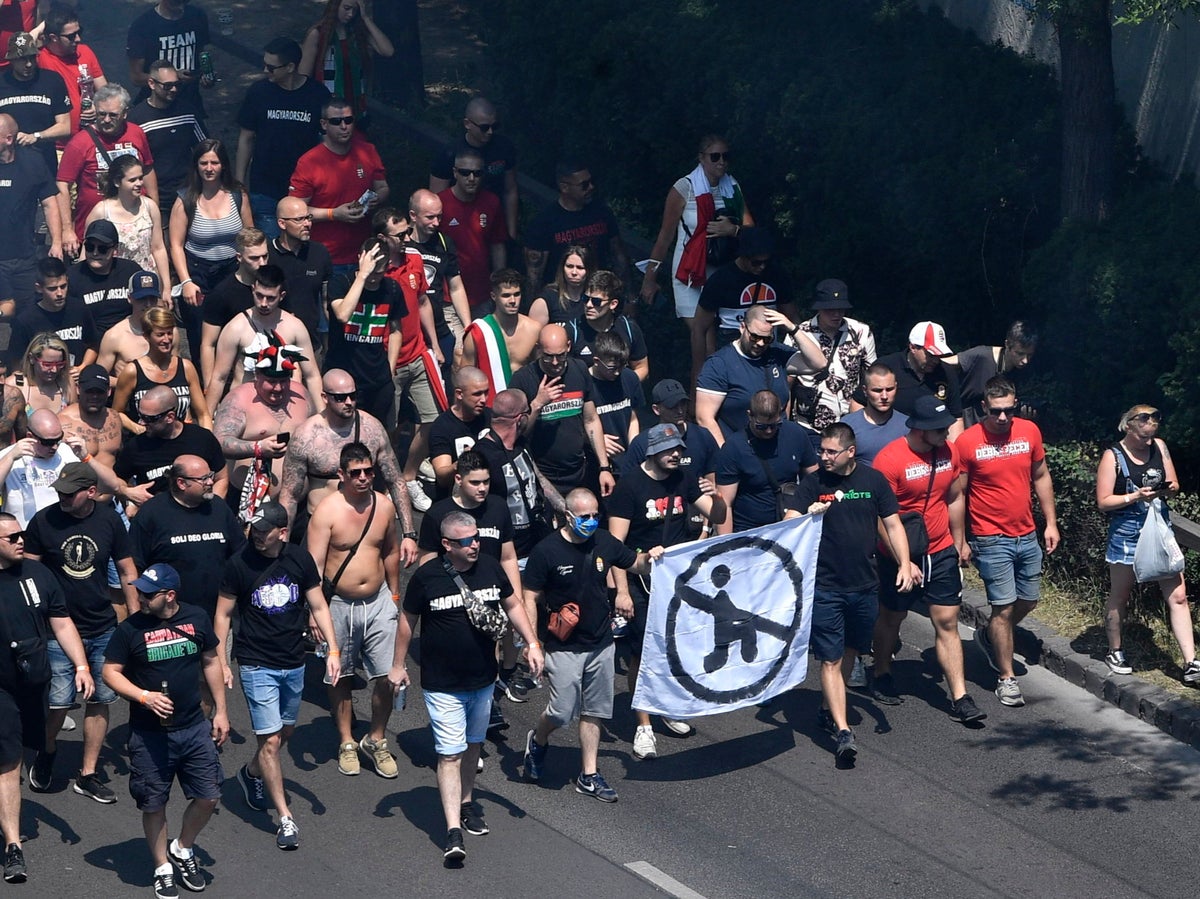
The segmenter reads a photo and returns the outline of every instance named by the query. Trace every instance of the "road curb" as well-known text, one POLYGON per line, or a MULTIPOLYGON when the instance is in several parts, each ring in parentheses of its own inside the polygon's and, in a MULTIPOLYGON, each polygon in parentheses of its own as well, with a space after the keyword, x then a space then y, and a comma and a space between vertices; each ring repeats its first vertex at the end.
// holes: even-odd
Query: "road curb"
MULTIPOLYGON (((1037 621, 1026 618, 1014 634, 1015 650, 1031 665, 1036 664, 1129 714, 1151 724, 1178 741, 1200 750, 1200 707, 1136 676, 1114 675, 1102 661, 1075 651, 1068 640, 1037 621)), ((969 626, 978 628, 987 622, 991 611, 981 590, 966 587, 959 619, 969 626)))

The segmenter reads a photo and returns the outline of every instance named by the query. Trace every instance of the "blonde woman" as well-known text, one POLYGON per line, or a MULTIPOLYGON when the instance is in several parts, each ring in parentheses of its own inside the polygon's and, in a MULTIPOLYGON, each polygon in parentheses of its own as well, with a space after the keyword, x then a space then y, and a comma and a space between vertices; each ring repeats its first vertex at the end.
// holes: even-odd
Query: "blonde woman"
POLYGON ((75 384, 71 376, 71 367, 69 351, 64 341, 55 334, 46 332, 35 335, 25 353, 21 369, 8 376, 5 383, 16 388, 24 397, 26 417, 39 409, 48 409, 57 414, 77 399, 75 384))
MULTIPOLYGON (((1122 630, 1134 581, 1133 560, 1140 532, 1149 514, 1161 514, 1170 521, 1164 499, 1180 492, 1175 469, 1166 443, 1156 436, 1161 422, 1161 412, 1152 406, 1139 403, 1122 414, 1118 426, 1123 438, 1103 453, 1097 470, 1096 497, 1098 508, 1109 518, 1106 557, 1110 574, 1110 589, 1105 610, 1105 623, 1109 647, 1105 662, 1114 673, 1124 675, 1133 673, 1122 649, 1122 630), (1164 498, 1163 504, 1151 504, 1157 498, 1164 498)), ((1170 624, 1184 661, 1183 683, 1200 686, 1200 664, 1195 657, 1194 636, 1184 577, 1182 572, 1158 580, 1168 610, 1170 624)))
POLYGON ((142 318, 142 330, 148 344, 147 353, 124 367, 118 377, 114 390, 112 406, 121 415, 123 427, 136 434, 144 433, 145 427, 138 412, 138 404, 144 394, 158 385, 169 386, 178 397, 177 416, 178 421, 192 421, 211 430, 212 419, 195 365, 175 353, 177 332, 174 314, 168 309, 154 305, 144 312, 142 318))

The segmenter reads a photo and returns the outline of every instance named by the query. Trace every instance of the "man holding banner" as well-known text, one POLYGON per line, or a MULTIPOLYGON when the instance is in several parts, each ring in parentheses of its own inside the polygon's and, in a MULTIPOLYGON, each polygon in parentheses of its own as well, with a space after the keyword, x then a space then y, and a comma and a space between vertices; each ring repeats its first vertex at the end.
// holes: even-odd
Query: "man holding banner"
POLYGON ((528 731, 523 762, 525 779, 537 783, 543 772, 550 734, 578 717, 582 767, 575 781, 576 791, 607 803, 617 802, 617 793, 597 770, 601 721, 612 717, 615 655, 607 590, 607 572, 615 566, 637 575, 649 575, 652 560, 662 557, 663 546, 636 553, 599 528, 600 513, 596 495, 584 488, 575 488, 566 497, 566 524, 537 544, 529 556, 523 579, 526 599, 545 609, 539 612, 539 635, 545 646, 545 668, 550 690, 549 702, 533 730, 528 731))
MULTIPOLYGON (((819 470, 807 476, 799 485, 784 519, 823 513, 823 528, 818 549, 810 647, 812 655, 821 662, 821 683, 824 701, 818 722, 836 735, 836 761, 841 765, 851 765, 858 752, 846 715, 846 679, 858 654, 870 651, 878 606, 878 579, 874 561, 878 524, 881 520, 894 558, 909 559, 908 539, 900 519, 897 498, 885 478, 871 467, 855 463, 856 437, 851 427, 839 422, 826 426, 821 435, 819 470)), ((914 586, 911 566, 901 566, 895 578, 896 590, 904 594, 914 586)))
MULTIPOLYGON (((648 431, 646 459, 624 475, 607 503, 609 532, 618 540, 637 550, 657 544, 668 547, 689 541, 689 506, 693 505, 712 523, 723 522, 726 512, 725 503, 710 480, 680 466, 686 443, 674 424, 658 424, 648 431)), ((632 655, 627 675, 630 692, 635 692, 649 605, 649 578, 630 577, 621 569, 613 568, 613 578, 616 588, 616 611, 629 621, 628 636, 632 655)), ((633 743, 634 758, 656 758, 656 742, 648 713, 635 708, 636 727, 633 743)), ((664 717, 664 726, 680 736, 690 735, 694 729, 684 721, 664 717)))

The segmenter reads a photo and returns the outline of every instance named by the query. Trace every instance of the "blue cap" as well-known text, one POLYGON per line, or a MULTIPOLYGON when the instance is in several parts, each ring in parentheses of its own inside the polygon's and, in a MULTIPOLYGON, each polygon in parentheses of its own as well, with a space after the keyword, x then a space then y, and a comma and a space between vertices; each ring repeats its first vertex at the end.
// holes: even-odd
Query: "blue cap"
POLYGON ((171 565, 164 563, 156 563, 145 570, 140 577, 132 582, 132 586, 139 591, 146 594, 152 594, 166 590, 177 590, 180 585, 180 578, 177 572, 171 565))

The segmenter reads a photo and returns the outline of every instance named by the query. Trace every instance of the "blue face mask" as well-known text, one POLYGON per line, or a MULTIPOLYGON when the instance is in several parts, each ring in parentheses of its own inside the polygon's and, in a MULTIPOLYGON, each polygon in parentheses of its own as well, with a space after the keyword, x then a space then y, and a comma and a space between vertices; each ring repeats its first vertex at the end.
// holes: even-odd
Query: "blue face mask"
POLYGON ((586 539, 592 536, 598 528, 599 524, 598 518, 586 518, 579 516, 571 515, 570 520, 570 527, 575 534, 581 538, 586 539))

